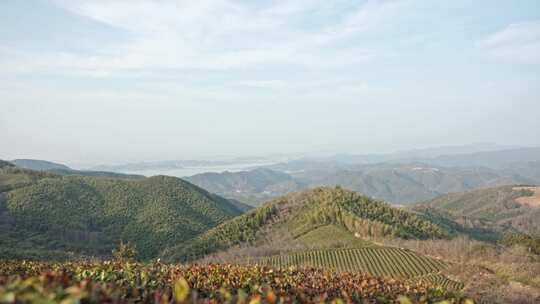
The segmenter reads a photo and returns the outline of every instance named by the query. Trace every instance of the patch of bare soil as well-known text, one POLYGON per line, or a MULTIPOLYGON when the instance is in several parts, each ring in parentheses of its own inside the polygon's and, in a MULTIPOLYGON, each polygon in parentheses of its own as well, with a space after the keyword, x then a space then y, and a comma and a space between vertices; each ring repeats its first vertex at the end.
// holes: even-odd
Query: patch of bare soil
POLYGON ((528 190, 533 192, 533 196, 525 196, 517 198, 518 199, 514 200, 520 204, 535 208, 540 208, 540 187, 514 187, 513 190, 528 190))
POLYGON ((504 304, 508 303, 523 304, 536 304, 540 303, 540 293, 537 289, 515 282, 508 282, 488 272, 481 272, 471 276, 468 283, 462 291, 464 294, 474 299, 476 304, 504 304))

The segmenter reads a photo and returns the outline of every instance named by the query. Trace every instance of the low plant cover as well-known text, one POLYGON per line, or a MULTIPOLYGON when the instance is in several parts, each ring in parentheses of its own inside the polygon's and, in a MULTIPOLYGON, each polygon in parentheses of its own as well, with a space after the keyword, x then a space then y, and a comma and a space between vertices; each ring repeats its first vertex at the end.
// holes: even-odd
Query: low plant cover
POLYGON ((352 271, 366 273, 375 276, 419 280, 424 280, 429 282, 436 286, 444 287, 446 289, 461 289, 464 284, 449 279, 440 272, 446 269, 448 264, 440 260, 416 254, 408 250, 398 248, 384 247, 367 247, 363 248, 329 249, 304 251, 261 258, 253 260, 259 264, 276 267, 304 266, 335 270, 338 271, 352 271))
POLYGON ((147 264, 114 261, 51 263, 3 260, 0 263, 0 303, 129 303, 133 302, 150 303, 321 303, 430 303, 445 301, 440 303, 473 303, 472 301, 425 283, 412 283, 398 280, 378 278, 364 274, 343 273, 339 274, 308 268, 274 268, 262 266, 208 265, 185 265, 165 264, 158 261, 147 264))

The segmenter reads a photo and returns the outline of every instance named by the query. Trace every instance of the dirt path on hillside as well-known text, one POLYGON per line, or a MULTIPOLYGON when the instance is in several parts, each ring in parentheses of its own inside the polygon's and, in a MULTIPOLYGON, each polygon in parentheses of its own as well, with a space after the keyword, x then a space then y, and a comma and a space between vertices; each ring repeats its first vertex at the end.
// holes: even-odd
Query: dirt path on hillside
POLYGON ((540 187, 514 187, 513 190, 528 190, 533 192, 533 196, 525 196, 517 198, 515 201, 523 205, 526 205, 530 207, 536 208, 540 208, 540 187))

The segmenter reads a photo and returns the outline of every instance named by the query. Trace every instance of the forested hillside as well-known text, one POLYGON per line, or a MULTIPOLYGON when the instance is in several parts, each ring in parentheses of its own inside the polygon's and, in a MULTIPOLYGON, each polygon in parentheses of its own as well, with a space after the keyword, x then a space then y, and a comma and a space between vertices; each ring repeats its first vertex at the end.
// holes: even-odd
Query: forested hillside
POLYGON ((37 171, 19 168, 8 162, 4 162, 0 161, 0 193, 28 185, 33 183, 40 179, 48 177, 53 178, 58 176, 49 172, 37 171))
POLYGON ((0 196, 0 216, 1 220, 0 239, 0 256, 25 258, 51 256, 61 253, 72 252, 76 254, 93 255, 108 255, 113 247, 122 240, 134 243, 142 258, 154 257, 169 244, 185 241, 241 213, 241 211, 228 201, 178 178, 160 176, 134 180, 96 177, 64 176, 10 167, 0 171, 0 185, 4 192, 0 196))
MULTIPOLYGON (((186 242, 181 242, 165 251, 164 257, 171 260, 187 260, 197 258, 241 244, 259 245, 279 239, 285 244, 289 245, 300 242, 303 236, 315 232, 315 240, 321 228, 329 225, 338 227, 359 238, 380 237, 392 237, 426 239, 431 238, 447 238, 451 233, 407 211, 394 208, 384 203, 341 188, 332 188, 322 187, 307 191, 288 195, 269 202, 260 207, 245 214, 222 224, 206 233, 186 242)), ((316 245, 317 241, 311 244, 316 245)))

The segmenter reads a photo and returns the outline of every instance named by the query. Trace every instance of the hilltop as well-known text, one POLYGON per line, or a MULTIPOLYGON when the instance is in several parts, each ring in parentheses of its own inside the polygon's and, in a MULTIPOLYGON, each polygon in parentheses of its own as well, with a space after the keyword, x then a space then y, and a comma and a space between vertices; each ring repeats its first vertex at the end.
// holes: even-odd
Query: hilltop
POLYGON ((342 237, 346 243, 360 242, 371 237, 392 237, 421 239, 446 238, 451 233, 421 218, 410 212, 394 208, 380 201, 375 200, 357 193, 339 188, 320 187, 312 190, 290 194, 266 203, 260 207, 226 222, 191 240, 179 243, 175 246, 166 250, 163 255, 166 259, 178 261, 198 258, 242 244, 255 246, 272 243, 280 242, 280 246, 291 246, 295 244, 307 243, 312 246, 316 246, 320 242, 328 242, 327 236, 333 237, 332 241, 339 241, 342 237))
POLYGON ((0 169, 0 214, 1 223, 0 236, 0 257, 39 258, 50 257, 61 258, 62 254, 71 252, 86 255, 108 255, 120 240, 129 241, 135 244, 142 258, 154 257, 169 244, 185 241, 243 212, 227 200, 178 178, 162 176, 140 179, 127 179, 79 176, 63 176, 47 172, 35 171, 13 167, 0 169))

